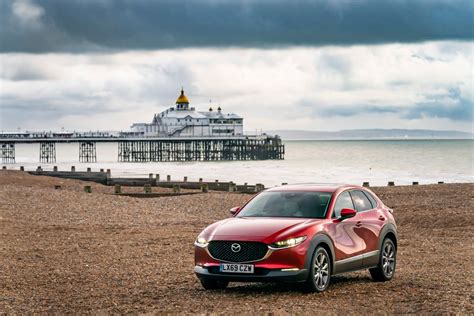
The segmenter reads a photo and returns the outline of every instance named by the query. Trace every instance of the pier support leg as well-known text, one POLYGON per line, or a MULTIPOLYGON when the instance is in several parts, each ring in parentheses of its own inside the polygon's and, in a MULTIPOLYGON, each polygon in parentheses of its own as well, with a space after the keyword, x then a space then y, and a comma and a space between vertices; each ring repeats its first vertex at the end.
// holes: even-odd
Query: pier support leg
POLYGON ((80 142, 79 145, 79 161, 82 162, 95 162, 97 161, 96 152, 96 144, 97 143, 88 141, 89 142, 80 142))
POLYGON ((56 143, 54 142, 40 142, 40 149, 39 158, 40 162, 45 163, 55 163, 56 161, 56 152, 55 148, 56 143))
POLYGON ((11 164, 9 163, 14 164, 15 162, 15 143, 1 143, 0 146, 0 155, 2 163, 11 164))

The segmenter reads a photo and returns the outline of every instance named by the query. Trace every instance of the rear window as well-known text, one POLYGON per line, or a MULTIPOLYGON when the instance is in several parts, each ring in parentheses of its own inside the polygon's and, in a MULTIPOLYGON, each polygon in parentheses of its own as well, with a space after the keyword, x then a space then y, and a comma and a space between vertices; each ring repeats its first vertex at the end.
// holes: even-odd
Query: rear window
POLYGON ((373 196, 373 195, 366 191, 363 191, 363 192, 367 197, 370 201, 372 205, 372 208, 376 208, 377 207, 377 203, 374 197, 373 196))
POLYGON ((263 192, 250 201, 239 213, 237 217, 284 217, 307 218, 325 218, 329 202, 331 197, 331 193, 325 192, 263 192))
POLYGON ((359 191, 352 191, 350 192, 356 211, 360 212, 372 209, 373 208, 371 203, 367 197, 363 192, 359 191))

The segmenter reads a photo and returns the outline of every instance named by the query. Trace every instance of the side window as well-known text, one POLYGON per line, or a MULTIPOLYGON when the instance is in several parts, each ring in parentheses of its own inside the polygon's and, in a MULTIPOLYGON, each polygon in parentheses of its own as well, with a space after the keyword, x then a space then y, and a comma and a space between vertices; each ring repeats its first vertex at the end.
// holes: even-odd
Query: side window
POLYGON ((350 192, 355 208, 358 212, 369 210, 373 208, 371 203, 367 197, 363 192, 354 190, 350 192))
POLYGON ((376 208, 377 207, 377 203, 375 199, 372 194, 366 191, 363 191, 363 192, 367 197, 370 201, 372 205, 372 208, 376 208))
POLYGON ((351 198, 351 197, 348 191, 341 193, 338 197, 335 204, 334 209, 332 216, 334 218, 340 217, 340 213, 342 209, 347 208, 354 209, 354 205, 351 198))

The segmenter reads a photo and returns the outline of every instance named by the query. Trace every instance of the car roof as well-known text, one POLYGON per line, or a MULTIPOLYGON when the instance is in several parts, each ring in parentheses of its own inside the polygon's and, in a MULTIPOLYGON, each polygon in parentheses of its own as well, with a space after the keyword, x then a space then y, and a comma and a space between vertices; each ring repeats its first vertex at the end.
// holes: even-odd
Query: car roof
POLYGON ((335 192, 339 190, 347 189, 352 188, 357 188, 359 189, 363 187, 349 184, 331 183, 301 183, 299 184, 291 184, 279 186, 267 189, 266 191, 274 192, 297 191, 311 191, 318 192, 316 191, 323 192, 335 192))

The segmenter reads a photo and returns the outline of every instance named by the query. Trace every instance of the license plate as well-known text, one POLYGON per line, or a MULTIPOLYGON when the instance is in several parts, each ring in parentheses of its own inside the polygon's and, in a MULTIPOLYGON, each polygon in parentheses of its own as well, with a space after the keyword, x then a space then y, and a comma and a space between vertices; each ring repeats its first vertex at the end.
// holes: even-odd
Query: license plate
POLYGON ((224 263, 220 264, 220 272, 231 273, 246 273, 250 274, 254 273, 254 265, 246 264, 231 264, 224 263))

